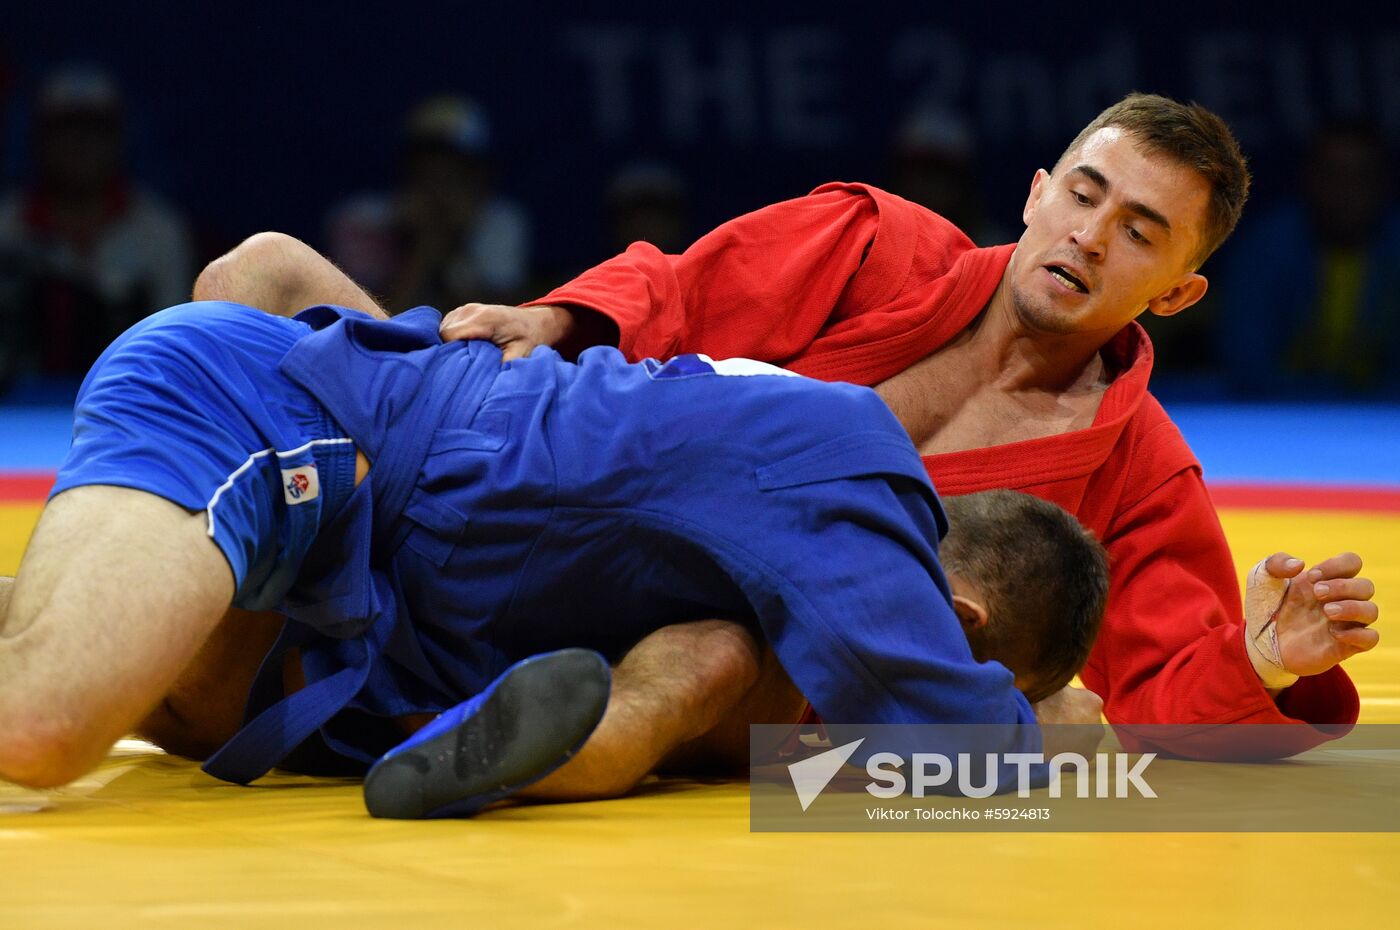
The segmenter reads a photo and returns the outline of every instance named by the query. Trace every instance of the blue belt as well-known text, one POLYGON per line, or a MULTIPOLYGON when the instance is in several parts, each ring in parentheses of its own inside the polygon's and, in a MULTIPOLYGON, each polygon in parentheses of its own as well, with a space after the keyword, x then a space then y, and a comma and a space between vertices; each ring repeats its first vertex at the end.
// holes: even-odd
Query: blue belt
MULTIPOLYGON (((326 635, 303 623, 289 620, 257 672, 245 711, 245 726, 202 765, 205 772, 218 778, 245 785, 261 777, 350 703, 364 686, 394 627, 374 622, 374 616, 347 625, 346 667, 284 698, 281 672, 287 651, 312 645, 326 635)), ((461 350, 443 351, 426 372, 415 402, 421 405, 412 418, 416 429, 381 444, 370 471, 375 529, 371 563, 386 567, 411 527, 400 517, 426 458, 435 431, 451 406, 467 410, 479 407, 500 369, 500 351, 488 343, 472 342, 461 350)))

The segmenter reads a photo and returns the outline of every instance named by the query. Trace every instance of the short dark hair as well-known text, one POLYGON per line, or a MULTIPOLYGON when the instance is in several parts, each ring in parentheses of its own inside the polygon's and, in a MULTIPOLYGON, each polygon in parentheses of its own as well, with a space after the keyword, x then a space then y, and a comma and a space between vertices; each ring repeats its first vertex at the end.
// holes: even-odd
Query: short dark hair
POLYGON ((1101 128, 1116 127, 1131 135, 1151 152, 1163 154, 1176 162, 1197 172, 1210 186, 1210 198, 1201 246, 1193 260, 1194 267, 1199 267, 1229 236, 1237 224, 1247 198, 1251 179, 1244 155, 1228 126, 1219 116, 1195 102, 1186 104, 1158 95, 1133 93, 1106 109, 1078 134, 1060 157, 1061 162, 1101 128))
POLYGON ((950 528, 939 550, 943 566, 981 590, 989 614, 986 626, 968 635, 978 661, 997 660, 1031 683, 1026 698, 1036 702, 1065 686, 1084 665, 1103 619, 1109 588, 1108 556, 1100 542, 1069 513, 1053 503, 1016 491, 998 490, 944 498, 950 528))

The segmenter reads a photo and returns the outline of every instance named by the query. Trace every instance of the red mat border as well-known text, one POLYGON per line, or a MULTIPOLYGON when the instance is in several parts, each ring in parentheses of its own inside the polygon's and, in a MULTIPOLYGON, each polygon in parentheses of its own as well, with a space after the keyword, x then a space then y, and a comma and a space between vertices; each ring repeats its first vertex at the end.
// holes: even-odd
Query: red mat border
MULTIPOLYGON (((1331 510, 1400 513, 1400 487, 1347 487, 1299 484, 1265 484, 1222 482, 1209 485, 1210 494, 1217 507, 1251 509, 1331 510)), ((35 503, 44 501, 54 481, 55 474, 51 472, 0 473, 0 503, 35 503)))
POLYGON ((1337 486, 1298 484, 1266 484, 1222 482, 1209 484, 1209 493, 1216 506, 1223 508, 1290 510, 1331 510, 1400 513, 1400 487, 1365 486, 1337 486))
POLYGON ((9 472, 0 474, 0 502, 6 503, 27 502, 43 502, 55 482, 56 472, 9 472))

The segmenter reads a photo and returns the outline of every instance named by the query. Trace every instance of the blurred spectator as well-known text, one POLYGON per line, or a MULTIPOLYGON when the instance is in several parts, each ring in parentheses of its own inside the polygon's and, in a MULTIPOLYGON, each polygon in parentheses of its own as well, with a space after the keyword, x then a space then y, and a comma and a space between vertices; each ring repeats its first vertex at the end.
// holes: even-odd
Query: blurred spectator
POLYGON ((684 181, 676 171, 664 164, 645 162, 626 166, 615 175, 607 186, 606 197, 610 239, 608 256, 624 251, 632 242, 643 241, 648 242, 667 254, 679 254, 690 245, 688 210, 688 192, 684 181))
POLYGON ((387 195, 366 193, 353 196, 332 209, 326 220, 326 255, 370 294, 380 297, 388 293, 394 285, 401 256, 392 201, 387 195))
POLYGON ((33 125, 34 173, 30 182, 0 200, 0 343, 0 382, 23 374, 81 376, 109 342, 138 319, 158 309, 188 300, 191 285, 190 246, 182 222, 170 208, 135 184, 126 172, 124 107, 117 85, 107 73, 88 67, 68 67, 54 73, 43 84, 36 100, 33 125))
POLYGON ((1012 242, 1017 236, 987 220, 983 209, 976 172, 975 141, 972 129, 960 115, 945 110, 925 108, 911 114, 897 134, 893 153, 889 188, 892 192, 939 214, 961 229, 980 247, 1012 242))
POLYGON ((515 302, 524 297, 530 257, 530 229, 524 208, 496 192, 495 168, 490 155, 492 140, 486 115, 476 103, 458 96, 440 96, 423 102, 411 112, 407 121, 402 183, 393 205, 401 239, 402 257, 389 302, 393 311, 424 303, 445 310, 469 301, 515 302))
POLYGON ((1321 401, 1335 396, 1400 398, 1400 224, 1400 215, 1391 198, 1391 166, 1382 137, 1369 125, 1350 123, 1331 126, 1318 134, 1307 152, 1296 195, 1259 214, 1239 234, 1226 264, 1219 336, 1229 384, 1239 393, 1277 398, 1291 394, 1321 401))

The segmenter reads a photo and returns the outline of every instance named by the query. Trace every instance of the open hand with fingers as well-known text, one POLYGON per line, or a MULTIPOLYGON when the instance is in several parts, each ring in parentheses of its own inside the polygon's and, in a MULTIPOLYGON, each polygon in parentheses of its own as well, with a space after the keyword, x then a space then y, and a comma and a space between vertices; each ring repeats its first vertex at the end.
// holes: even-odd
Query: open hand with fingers
POLYGON ((1267 687, 1285 687, 1298 677, 1320 674, 1358 653, 1375 648, 1380 635, 1372 626, 1378 619, 1378 606, 1374 603, 1375 585, 1360 575, 1363 560, 1354 553, 1342 553, 1307 569, 1302 561, 1280 551, 1254 568, 1247 583, 1245 610, 1250 659, 1267 687))

